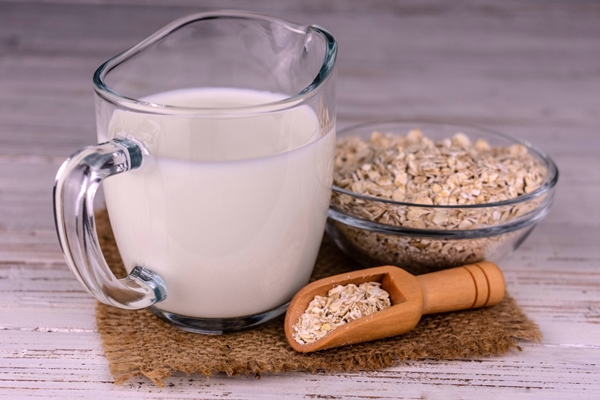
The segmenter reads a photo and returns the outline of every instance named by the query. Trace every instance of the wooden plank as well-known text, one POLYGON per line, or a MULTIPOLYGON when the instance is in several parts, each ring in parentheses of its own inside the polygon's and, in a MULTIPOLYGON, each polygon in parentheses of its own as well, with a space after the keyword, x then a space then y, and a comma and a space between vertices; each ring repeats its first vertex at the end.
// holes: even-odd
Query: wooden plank
POLYGON ((35 385, 44 389, 45 394, 52 398, 79 392, 97 398, 112 392, 129 395, 142 394, 147 398, 188 398, 199 395, 203 398, 214 398, 229 392, 230 398, 276 398, 282 396, 293 398, 363 398, 418 398, 423 395, 439 397, 450 390, 458 396, 484 395, 487 399, 505 395, 509 393, 550 398, 573 395, 584 396, 593 395, 597 377, 597 364, 589 361, 590 353, 597 356, 600 351, 587 349, 572 349, 567 353, 558 348, 546 347, 526 347, 523 352, 496 359, 488 359, 476 362, 467 360, 448 362, 420 361, 379 372, 366 372, 331 375, 294 373, 277 376, 264 375, 258 380, 254 377, 236 377, 216 376, 208 379, 177 374, 167 380, 167 387, 163 389, 156 388, 148 389, 143 380, 133 380, 120 387, 113 387, 109 376, 102 372, 105 366, 95 352, 71 351, 70 356, 76 360, 69 366, 63 366, 64 350, 47 351, 36 354, 35 350, 24 352, 13 358, 4 358, 0 370, 0 383, 10 379, 14 387, 0 387, 0 394, 22 393, 22 389, 35 385), (96 379, 90 381, 81 376, 82 371, 95 374, 96 379), (534 369, 539 372, 533 381, 526 373, 534 369), (45 362, 41 367, 36 359, 45 355, 45 362), (554 355, 551 359, 557 361, 548 361, 548 355, 554 355))

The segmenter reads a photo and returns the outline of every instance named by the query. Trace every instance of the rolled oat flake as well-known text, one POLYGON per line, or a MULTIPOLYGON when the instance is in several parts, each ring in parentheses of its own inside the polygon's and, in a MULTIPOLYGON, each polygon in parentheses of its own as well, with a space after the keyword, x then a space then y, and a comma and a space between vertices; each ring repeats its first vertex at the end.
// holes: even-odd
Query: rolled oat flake
POLYGON ((380 282, 366 282, 359 285, 352 284, 336 286, 328 292, 327 296, 316 296, 309 304, 306 310, 300 317, 293 327, 294 331, 293 336, 296 341, 301 344, 312 343, 320 339, 336 328, 349 322, 372 314, 391 306, 388 292, 382 289, 380 282))

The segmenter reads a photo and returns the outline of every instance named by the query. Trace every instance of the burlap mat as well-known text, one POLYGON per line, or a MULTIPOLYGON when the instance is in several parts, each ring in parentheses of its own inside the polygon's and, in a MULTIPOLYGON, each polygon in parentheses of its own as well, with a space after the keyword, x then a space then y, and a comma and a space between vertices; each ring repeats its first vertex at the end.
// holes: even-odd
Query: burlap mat
MULTIPOLYGON (((344 372, 362 370, 377 370, 396 365, 404 361, 428 359, 451 360, 504 354, 513 349, 519 349, 518 340, 539 341, 542 335, 536 324, 529 320, 511 297, 507 296, 499 305, 490 308, 436 315, 424 316, 416 328, 404 335, 372 342, 306 354, 295 353, 286 342, 282 317, 256 329, 219 336, 199 335, 182 331, 160 320, 147 310, 127 311, 98 303, 96 317, 104 348, 115 383, 120 384, 135 376, 146 376, 159 386, 174 371, 182 371, 188 374, 199 373, 207 376, 222 372, 229 375, 275 373, 299 370, 305 371, 344 372)), ((315 279, 359 268, 350 262, 325 238, 313 275, 315 279)), ((97 230, 106 259, 119 277, 125 274, 112 234, 106 212, 97 215, 97 230)))

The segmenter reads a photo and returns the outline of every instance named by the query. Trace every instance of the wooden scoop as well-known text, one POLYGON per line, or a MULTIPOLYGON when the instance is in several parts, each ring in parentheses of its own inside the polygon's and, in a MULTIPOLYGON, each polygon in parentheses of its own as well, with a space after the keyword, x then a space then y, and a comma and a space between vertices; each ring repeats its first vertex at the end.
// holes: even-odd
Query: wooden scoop
POLYGON ((422 315, 496 305, 503 299, 505 292, 505 282, 501 271, 495 264, 488 262, 479 263, 417 276, 413 275, 402 269, 392 266, 382 266, 329 277, 311 283, 300 290, 293 298, 287 311, 284 324, 287 341, 294 350, 301 352, 310 352, 340 346, 359 343, 406 333, 416 326, 422 315), (391 307, 355 320, 334 329, 322 338, 312 343, 300 344, 293 338, 294 326, 316 295, 326 296, 329 290, 339 285, 346 285, 352 283, 358 285, 365 282, 380 282, 382 288, 390 294, 391 307))

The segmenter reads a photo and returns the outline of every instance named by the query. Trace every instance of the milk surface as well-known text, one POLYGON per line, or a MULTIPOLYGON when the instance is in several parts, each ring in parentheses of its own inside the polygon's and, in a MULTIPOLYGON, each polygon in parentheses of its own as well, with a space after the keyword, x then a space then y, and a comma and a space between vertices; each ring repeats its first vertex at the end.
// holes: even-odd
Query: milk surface
MULTIPOLYGON (((100 138, 130 135, 145 143, 148 153, 139 169, 108 178, 104 183, 106 203, 119 249, 128 272, 137 265, 146 267, 158 273, 166 282, 168 299, 155 305, 159 309, 187 316, 203 318, 225 318, 245 316, 268 311, 287 302, 309 279, 323 234, 332 180, 335 132, 323 133, 313 110, 306 105, 282 112, 245 116, 220 115, 204 118, 178 117, 118 111, 114 112, 107 132, 99 132, 100 138)), ((282 99, 281 95, 247 90, 225 89, 189 89, 157 94, 143 99, 153 103, 187 107, 222 108, 268 103, 282 99)))

